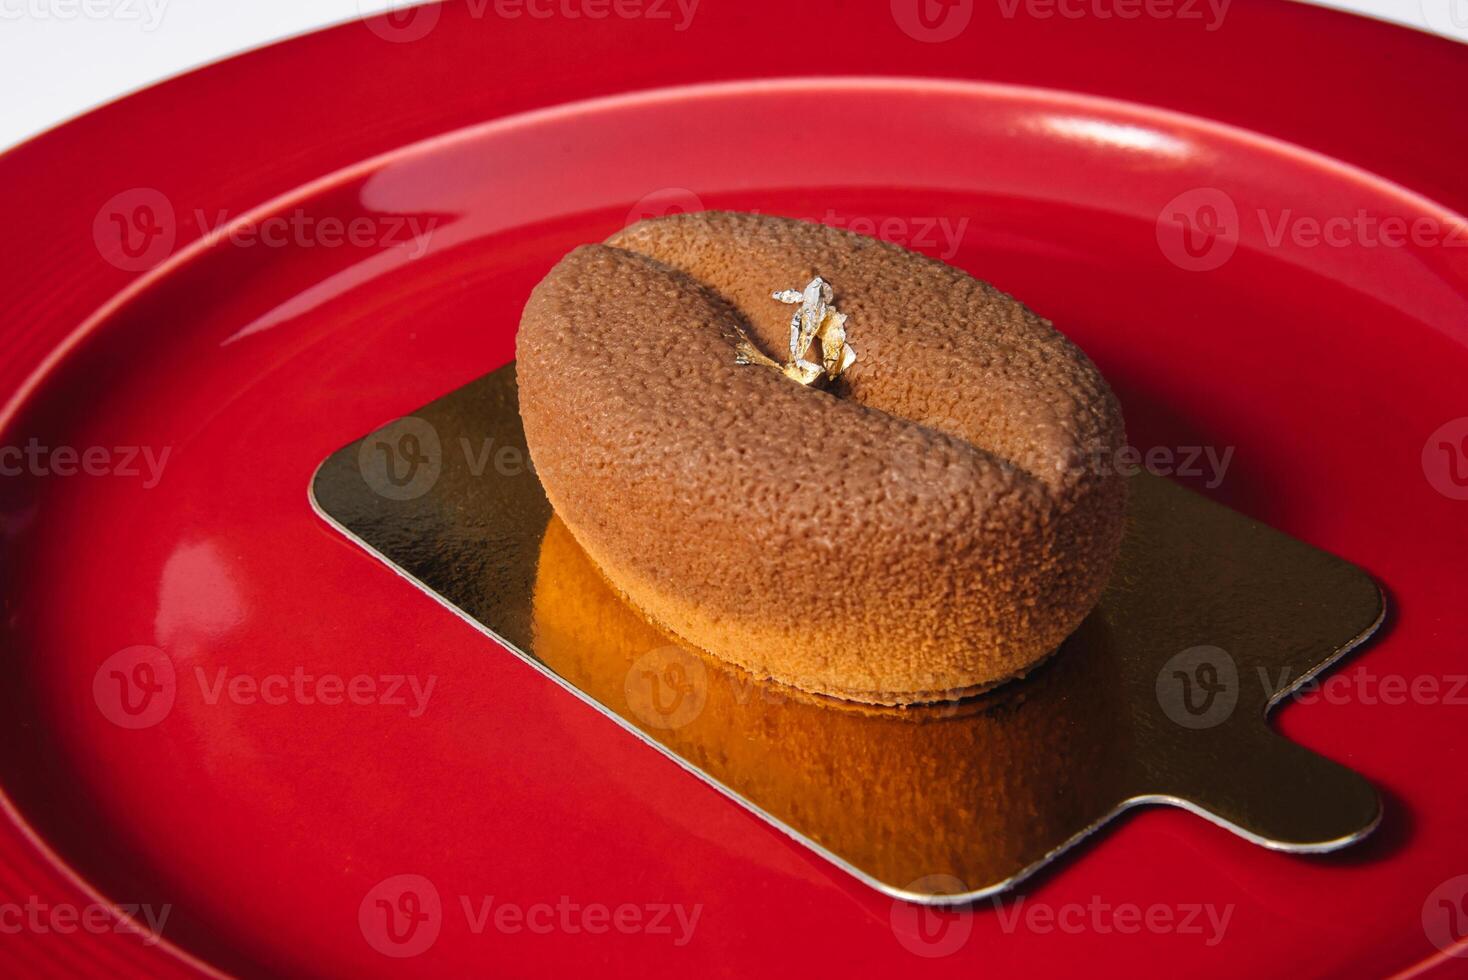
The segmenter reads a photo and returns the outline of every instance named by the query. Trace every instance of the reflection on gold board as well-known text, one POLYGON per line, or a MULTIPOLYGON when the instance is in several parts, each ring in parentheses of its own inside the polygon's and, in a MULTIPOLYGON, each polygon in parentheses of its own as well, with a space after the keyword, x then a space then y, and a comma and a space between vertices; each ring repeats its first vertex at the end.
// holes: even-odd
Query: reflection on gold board
POLYGON ((1383 618, 1382 592, 1361 570, 1153 476, 1134 478, 1129 532, 1117 570, 1098 608, 1056 654, 1024 678, 970 699, 906 709, 861 706, 806 694, 750 676, 681 645, 624 603, 546 504, 523 449, 511 366, 490 374, 339 451, 323 463, 312 484, 313 502, 326 520, 563 684, 582 693, 617 721, 878 889, 918 901, 959 902, 1007 888, 1130 804, 1155 801, 1181 804, 1260 843, 1280 850, 1325 851, 1365 837, 1380 817, 1376 792, 1358 775, 1272 733, 1264 720, 1268 705, 1370 635, 1383 618))

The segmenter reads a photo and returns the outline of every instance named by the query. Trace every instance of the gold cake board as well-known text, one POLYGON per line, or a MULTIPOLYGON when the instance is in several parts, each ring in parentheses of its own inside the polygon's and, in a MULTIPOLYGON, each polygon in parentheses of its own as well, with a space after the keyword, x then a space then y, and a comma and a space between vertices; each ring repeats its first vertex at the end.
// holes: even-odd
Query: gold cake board
POLYGON ((1161 802, 1183 807, 1268 848, 1296 852, 1331 851, 1366 837, 1381 817, 1378 795, 1361 776, 1276 734, 1266 724, 1267 709, 1372 635, 1384 618, 1383 593, 1361 569, 1152 475, 1133 477, 1128 534, 1113 578, 1097 609, 1055 655, 1023 679, 970 699, 906 709, 866 707, 812 696, 750 676, 680 645, 622 602, 556 519, 528 463, 510 364, 333 453, 318 469, 311 486, 312 505, 333 527, 524 660, 655 748, 845 870, 891 896, 937 905, 963 902, 1005 891, 1132 805, 1161 802))

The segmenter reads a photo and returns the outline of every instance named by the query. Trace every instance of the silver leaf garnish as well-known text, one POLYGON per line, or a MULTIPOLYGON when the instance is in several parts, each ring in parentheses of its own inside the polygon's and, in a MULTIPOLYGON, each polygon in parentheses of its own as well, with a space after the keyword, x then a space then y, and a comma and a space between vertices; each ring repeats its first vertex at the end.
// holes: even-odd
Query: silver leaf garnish
POLYGON ((801 290, 788 289, 771 292, 772 299, 785 304, 798 306, 790 321, 789 360, 782 365, 761 352, 745 337, 736 346, 736 362, 742 364, 760 364, 774 368, 803 385, 810 385, 823 376, 828 380, 836 380, 856 359, 856 353, 845 340, 847 316, 834 308, 832 287, 818 275, 801 290), (821 363, 817 364, 807 358, 813 343, 818 340, 820 344, 821 363))

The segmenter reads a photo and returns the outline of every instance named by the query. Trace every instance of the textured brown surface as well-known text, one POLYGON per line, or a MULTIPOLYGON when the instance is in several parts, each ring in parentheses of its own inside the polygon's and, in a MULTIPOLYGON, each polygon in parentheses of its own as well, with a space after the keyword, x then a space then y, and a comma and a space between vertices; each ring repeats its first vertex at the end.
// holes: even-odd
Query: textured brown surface
POLYGON ((536 470, 557 513, 608 578, 648 615, 694 645, 749 670, 812 691, 879 703, 905 703, 992 684, 1026 670, 1070 634, 1098 598, 1120 542, 1125 506, 1124 482, 1104 465, 1124 441, 1119 409, 1098 371, 1072 343, 1011 298, 953 268, 887 244, 819 225, 748 215, 701 213, 640 222, 601 245, 573 250, 531 294, 518 339, 521 414, 536 470), (817 273, 832 283, 858 358, 834 392, 800 387, 771 369, 734 363, 735 326, 740 323, 767 352, 782 358, 791 308, 769 298, 771 289, 802 286, 817 273))

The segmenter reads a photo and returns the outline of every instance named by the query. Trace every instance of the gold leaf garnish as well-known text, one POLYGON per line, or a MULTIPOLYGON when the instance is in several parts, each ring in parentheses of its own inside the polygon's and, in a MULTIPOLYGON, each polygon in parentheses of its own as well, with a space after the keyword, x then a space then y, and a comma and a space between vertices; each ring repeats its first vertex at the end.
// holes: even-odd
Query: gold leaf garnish
POLYGON ((789 361, 782 364, 762 353, 744 336, 736 345, 735 362, 742 364, 758 364, 774 368, 802 385, 810 385, 824 375, 829 380, 834 380, 856 360, 856 353, 845 340, 847 316, 834 308, 832 287, 817 275, 801 290, 791 289, 772 291, 772 298, 782 303, 799 306, 790 319, 789 361), (821 363, 817 364, 807 359, 812 343, 820 341, 821 363))

